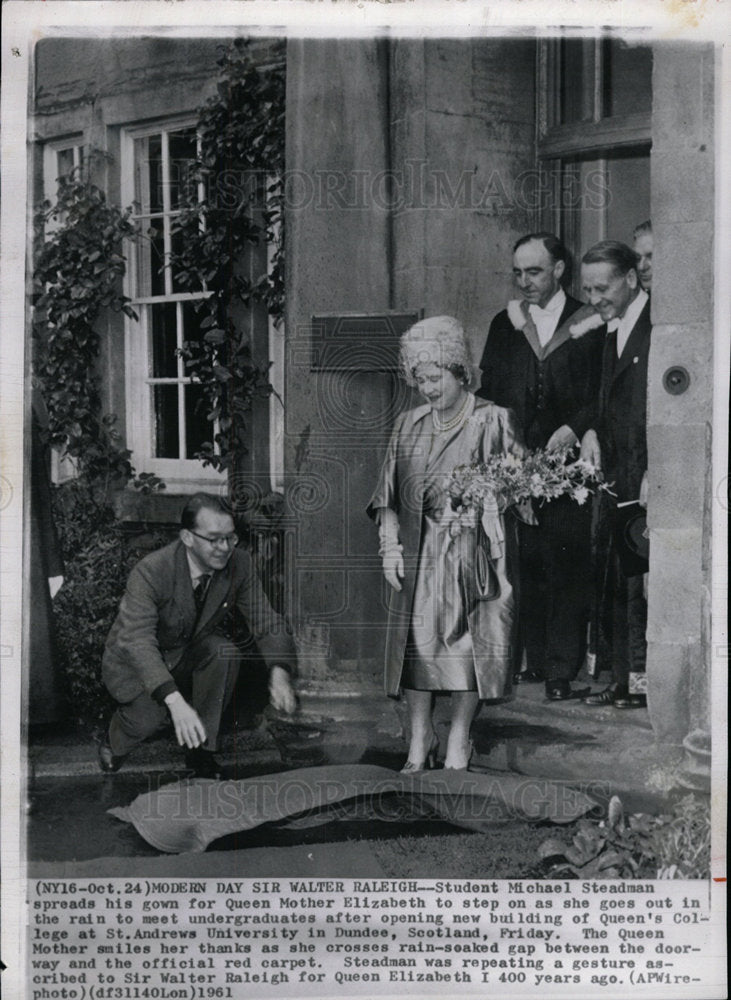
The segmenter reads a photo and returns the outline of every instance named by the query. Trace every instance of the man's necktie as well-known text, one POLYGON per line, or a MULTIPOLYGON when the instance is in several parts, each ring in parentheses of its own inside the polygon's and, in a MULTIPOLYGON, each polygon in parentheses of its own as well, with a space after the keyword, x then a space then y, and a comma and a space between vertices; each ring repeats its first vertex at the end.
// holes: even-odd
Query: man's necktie
POLYGON ((211 574, 202 574, 197 580, 194 589, 194 597, 196 608, 197 616, 199 618, 204 605, 208 587, 211 578, 211 574))

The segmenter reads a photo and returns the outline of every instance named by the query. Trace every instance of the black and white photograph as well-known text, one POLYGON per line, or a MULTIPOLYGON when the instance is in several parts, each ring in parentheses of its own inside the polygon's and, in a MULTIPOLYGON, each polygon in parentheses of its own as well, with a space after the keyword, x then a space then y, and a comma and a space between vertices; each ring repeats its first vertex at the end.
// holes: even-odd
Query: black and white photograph
POLYGON ((11 998, 195 998, 495 995, 725 997, 728 410, 731 251, 728 2, 635 5, 477 4, 9 3, 3 6, 1 590, 2 594, 2 984, 11 998))

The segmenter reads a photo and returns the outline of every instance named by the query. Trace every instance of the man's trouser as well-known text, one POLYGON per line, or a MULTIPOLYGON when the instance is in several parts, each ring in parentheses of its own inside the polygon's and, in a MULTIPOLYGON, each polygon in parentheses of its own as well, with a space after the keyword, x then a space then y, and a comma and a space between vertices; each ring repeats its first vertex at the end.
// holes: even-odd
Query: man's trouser
MULTIPOLYGON (((217 750, 218 736, 222 714, 232 695, 238 674, 241 654, 231 641, 219 633, 212 633, 194 641, 189 647, 177 667, 171 672, 181 694, 198 714, 207 734, 206 749, 213 751, 217 750)), ((158 704, 148 693, 144 692, 130 702, 118 706, 111 719, 109 729, 110 745, 114 756, 125 756, 166 725, 170 718, 167 706, 158 704)))
POLYGON ((616 550, 613 545, 609 595, 611 600, 612 659, 613 679, 623 689, 632 694, 646 694, 646 666, 647 644, 646 639, 647 617, 647 604, 644 594, 642 575, 624 576, 616 550))
POLYGON ((545 676, 547 680, 572 680, 581 666, 585 655, 587 629, 591 600, 591 575, 590 552, 591 528, 591 504, 580 505, 566 496, 536 508, 537 526, 519 523, 520 563, 520 636, 526 655, 528 670, 545 676))

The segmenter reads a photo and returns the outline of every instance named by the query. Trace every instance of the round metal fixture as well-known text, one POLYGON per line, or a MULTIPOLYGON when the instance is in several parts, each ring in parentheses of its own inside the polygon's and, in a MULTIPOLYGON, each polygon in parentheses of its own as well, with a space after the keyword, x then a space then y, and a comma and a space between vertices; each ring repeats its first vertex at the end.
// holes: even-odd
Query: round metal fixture
POLYGON ((681 366, 673 366, 664 373, 663 380, 663 384, 666 391, 670 394, 675 395, 679 395, 685 392, 688 388, 690 384, 690 376, 687 370, 681 366))

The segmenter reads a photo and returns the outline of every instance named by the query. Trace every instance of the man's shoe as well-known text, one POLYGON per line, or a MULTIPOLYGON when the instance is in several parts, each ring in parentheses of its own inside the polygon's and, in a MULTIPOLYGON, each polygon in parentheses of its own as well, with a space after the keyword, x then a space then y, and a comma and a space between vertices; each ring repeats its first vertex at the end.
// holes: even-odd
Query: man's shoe
POLYGON ((212 752, 199 747, 194 749, 187 750, 185 754, 185 759, 186 769, 194 771, 194 777, 214 779, 219 779, 221 776, 221 767, 219 763, 212 752))
POLYGON ((627 694, 626 696, 616 697, 613 704, 615 708, 622 709, 647 708, 647 699, 645 694, 627 694))
POLYGON ((585 705, 605 707, 613 706, 618 698, 622 698, 627 697, 626 689, 618 685, 613 683, 600 692, 590 695, 583 699, 585 705))
POLYGON ((559 701, 584 698, 589 692, 590 688, 580 689, 573 689, 568 681, 564 679, 559 679, 546 682, 546 697, 552 701, 559 701))
POLYGON ((114 755, 106 737, 99 745, 98 750, 98 759, 101 770, 105 773, 115 773, 119 770, 127 755, 114 755))
POLYGON ((517 683, 544 683, 545 677, 543 673, 539 671, 528 670, 514 675, 514 681, 517 683))

